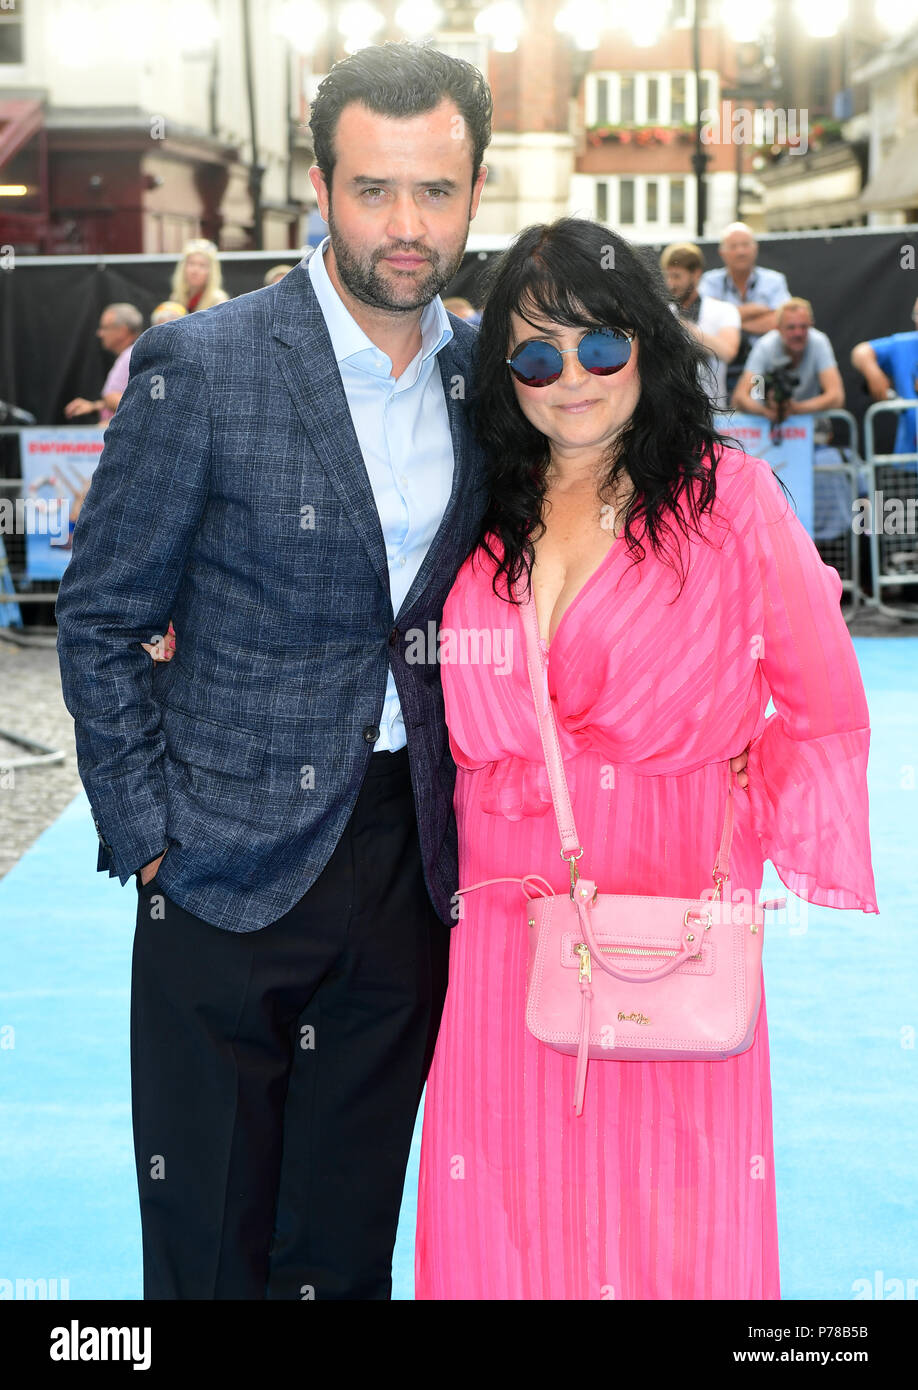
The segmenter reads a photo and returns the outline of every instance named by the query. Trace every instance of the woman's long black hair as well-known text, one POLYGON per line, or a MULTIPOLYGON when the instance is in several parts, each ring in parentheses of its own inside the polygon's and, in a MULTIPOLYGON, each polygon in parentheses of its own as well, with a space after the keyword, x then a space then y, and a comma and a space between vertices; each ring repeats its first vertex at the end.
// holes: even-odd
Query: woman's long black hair
POLYGON ((646 553, 634 530, 640 518, 655 554, 665 555, 668 537, 681 567, 681 553, 672 523, 689 533, 679 501, 683 494, 691 527, 698 532, 698 516, 714 503, 716 464, 724 439, 714 428, 712 406, 698 376, 699 363, 707 364, 707 355, 674 314, 661 275, 628 242, 605 226, 586 219, 569 217, 526 228, 489 269, 483 284, 485 298, 477 348, 476 379, 470 402, 475 430, 489 463, 489 498, 477 541, 496 564, 492 585, 497 596, 512 598, 509 587, 532 568, 535 541, 544 533, 542 514, 550 454, 548 438, 533 426, 519 408, 506 359, 510 352, 512 311, 526 318, 535 315, 568 327, 621 327, 636 331, 641 394, 631 419, 609 447, 608 467, 599 489, 600 500, 612 500, 621 474, 627 469, 635 491, 625 515, 624 538, 635 561, 646 553), (498 593, 501 575, 506 593, 498 593))

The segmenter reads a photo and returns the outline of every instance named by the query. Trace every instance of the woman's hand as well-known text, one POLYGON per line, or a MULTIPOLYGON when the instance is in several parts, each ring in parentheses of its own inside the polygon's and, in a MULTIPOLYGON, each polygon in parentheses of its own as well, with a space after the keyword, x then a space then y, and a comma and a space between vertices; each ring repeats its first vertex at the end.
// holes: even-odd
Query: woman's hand
POLYGON ((748 787, 748 774, 743 770, 746 766, 748 759, 749 746, 747 745, 746 749, 740 754, 730 758, 730 765, 731 771, 737 773, 737 780, 740 786, 744 788, 748 787))
POLYGON ((175 652, 175 631, 170 620, 166 636, 155 643, 144 643, 140 644, 150 655, 154 661, 170 661, 175 652))

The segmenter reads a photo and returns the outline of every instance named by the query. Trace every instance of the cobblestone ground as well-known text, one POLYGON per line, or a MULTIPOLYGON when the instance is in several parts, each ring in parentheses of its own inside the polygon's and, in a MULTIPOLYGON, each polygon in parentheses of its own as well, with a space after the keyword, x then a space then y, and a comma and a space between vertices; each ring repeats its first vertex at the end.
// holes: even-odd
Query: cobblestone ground
MULTIPOLYGON (((63 701, 54 631, 49 629, 38 635, 32 627, 27 629, 28 647, 7 639, 0 629, 0 729, 31 738, 65 753, 64 762, 39 767, 3 769, 4 759, 20 757, 27 751, 0 736, 0 879, 4 876, 82 788, 77 769, 73 721, 63 701)), ((918 622, 899 622, 862 610, 849 625, 853 636, 911 636, 918 639, 918 622)))
MULTIPOLYGON (((0 630, 0 730, 15 733, 64 752, 64 762, 42 766, 5 769, 0 766, 0 877, 4 876, 48 825, 52 824, 82 787, 77 770, 73 721, 63 702, 54 634, 27 640, 43 644, 24 647, 5 639, 0 630)), ((29 750, 0 737, 0 765, 7 759, 28 756, 29 750)))

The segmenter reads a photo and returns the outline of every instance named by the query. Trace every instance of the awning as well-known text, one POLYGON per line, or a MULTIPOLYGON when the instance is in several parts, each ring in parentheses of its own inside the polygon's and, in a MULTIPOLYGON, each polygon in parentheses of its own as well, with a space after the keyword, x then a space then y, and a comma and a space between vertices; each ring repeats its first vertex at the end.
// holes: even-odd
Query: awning
POLYGON ((4 168, 42 128, 44 118, 42 103, 34 100, 11 100, 0 101, 0 171, 4 168))
POLYGON ((918 130, 899 138, 868 182, 860 197, 860 206, 866 210, 902 210, 918 206, 918 130))

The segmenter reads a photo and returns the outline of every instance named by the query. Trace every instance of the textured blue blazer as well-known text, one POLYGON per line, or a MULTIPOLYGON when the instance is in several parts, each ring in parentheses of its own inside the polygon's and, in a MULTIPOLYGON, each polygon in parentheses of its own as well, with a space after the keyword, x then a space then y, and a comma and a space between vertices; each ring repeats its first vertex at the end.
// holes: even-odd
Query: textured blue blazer
POLYGON ((281 917, 309 889, 329 859, 353 809, 376 738, 388 672, 392 668, 404 716, 426 883, 439 917, 449 924, 458 868, 452 800, 456 771, 449 753, 435 641, 419 662, 416 634, 440 622, 445 595, 475 540, 485 500, 484 463, 466 416, 477 331, 450 314, 454 337, 438 354, 454 451, 453 488, 443 520, 399 613, 393 614, 383 533, 329 336, 308 275, 306 257, 276 284, 144 332, 132 348, 129 384, 105 434, 104 447, 74 531, 72 553, 57 597, 58 649, 64 698, 75 724, 78 767, 100 839, 97 867, 124 882, 169 846, 156 880, 170 898, 207 922, 232 931, 255 930, 281 917), (171 618, 177 634, 176 654, 170 662, 154 662, 140 644, 165 633, 171 618))

